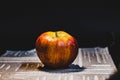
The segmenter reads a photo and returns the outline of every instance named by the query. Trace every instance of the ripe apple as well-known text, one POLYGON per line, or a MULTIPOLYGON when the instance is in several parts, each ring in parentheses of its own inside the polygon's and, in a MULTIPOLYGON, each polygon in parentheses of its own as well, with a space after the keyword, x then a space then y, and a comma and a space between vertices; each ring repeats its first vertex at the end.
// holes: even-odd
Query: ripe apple
POLYGON ((43 33, 39 36, 38 37, 35 44, 36 48, 37 54, 42 63, 47 67, 52 68, 64 68, 71 64, 75 59, 77 57, 78 51, 78 44, 76 39, 72 36, 66 32, 64 31, 58 31, 54 32, 52 31, 48 31, 43 33))

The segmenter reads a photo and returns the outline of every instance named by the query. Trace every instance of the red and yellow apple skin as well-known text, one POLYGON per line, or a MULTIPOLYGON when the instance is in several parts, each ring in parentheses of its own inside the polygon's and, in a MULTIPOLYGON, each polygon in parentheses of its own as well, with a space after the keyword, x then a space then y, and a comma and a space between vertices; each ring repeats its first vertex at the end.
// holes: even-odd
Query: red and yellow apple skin
POLYGON ((37 54, 41 61, 46 67, 53 68, 64 68, 71 64, 75 59, 77 57, 78 51, 78 44, 75 38, 69 34, 63 31, 57 31, 55 32, 50 31, 46 32, 43 33, 39 36, 38 37, 35 44, 36 48, 37 54))

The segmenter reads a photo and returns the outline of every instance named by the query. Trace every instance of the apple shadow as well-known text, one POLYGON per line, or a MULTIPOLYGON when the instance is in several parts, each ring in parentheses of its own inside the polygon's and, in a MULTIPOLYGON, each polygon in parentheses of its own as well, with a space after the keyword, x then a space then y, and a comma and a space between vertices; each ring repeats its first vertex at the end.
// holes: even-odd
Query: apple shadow
POLYGON ((81 67, 78 65, 73 64, 69 65, 67 68, 57 69, 53 69, 46 67, 39 67, 37 68, 41 71, 43 71, 51 73, 66 73, 77 72, 81 72, 85 70, 83 69, 87 69, 85 67, 81 67))

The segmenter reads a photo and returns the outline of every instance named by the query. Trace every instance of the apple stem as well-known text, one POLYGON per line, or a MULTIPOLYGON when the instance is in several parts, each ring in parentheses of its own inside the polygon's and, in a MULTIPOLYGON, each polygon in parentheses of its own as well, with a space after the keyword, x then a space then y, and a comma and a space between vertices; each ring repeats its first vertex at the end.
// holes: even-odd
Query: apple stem
POLYGON ((55 31, 55 36, 58 37, 57 31, 56 33, 55 31))

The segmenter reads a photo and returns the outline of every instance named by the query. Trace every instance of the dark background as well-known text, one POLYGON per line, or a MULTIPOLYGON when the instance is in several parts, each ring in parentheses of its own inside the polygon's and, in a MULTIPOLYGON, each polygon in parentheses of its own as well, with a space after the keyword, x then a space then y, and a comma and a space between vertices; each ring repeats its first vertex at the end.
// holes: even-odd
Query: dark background
POLYGON ((21 8, 17 9, 12 8, 8 9, 1 9, 0 22, 0 50, 2 54, 5 50, 26 50, 35 48, 35 41, 38 36, 42 33, 46 31, 50 31, 63 30, 69 33, 75 37, 78 41, 79 45, 79 47, 98 47, 96 46, 105 47, 109 47, 110 53, 112 56, 115 62, 116 66, 118 66, 120 59, 119 60, 120 48, 120 9, 118 8, 21 8))

